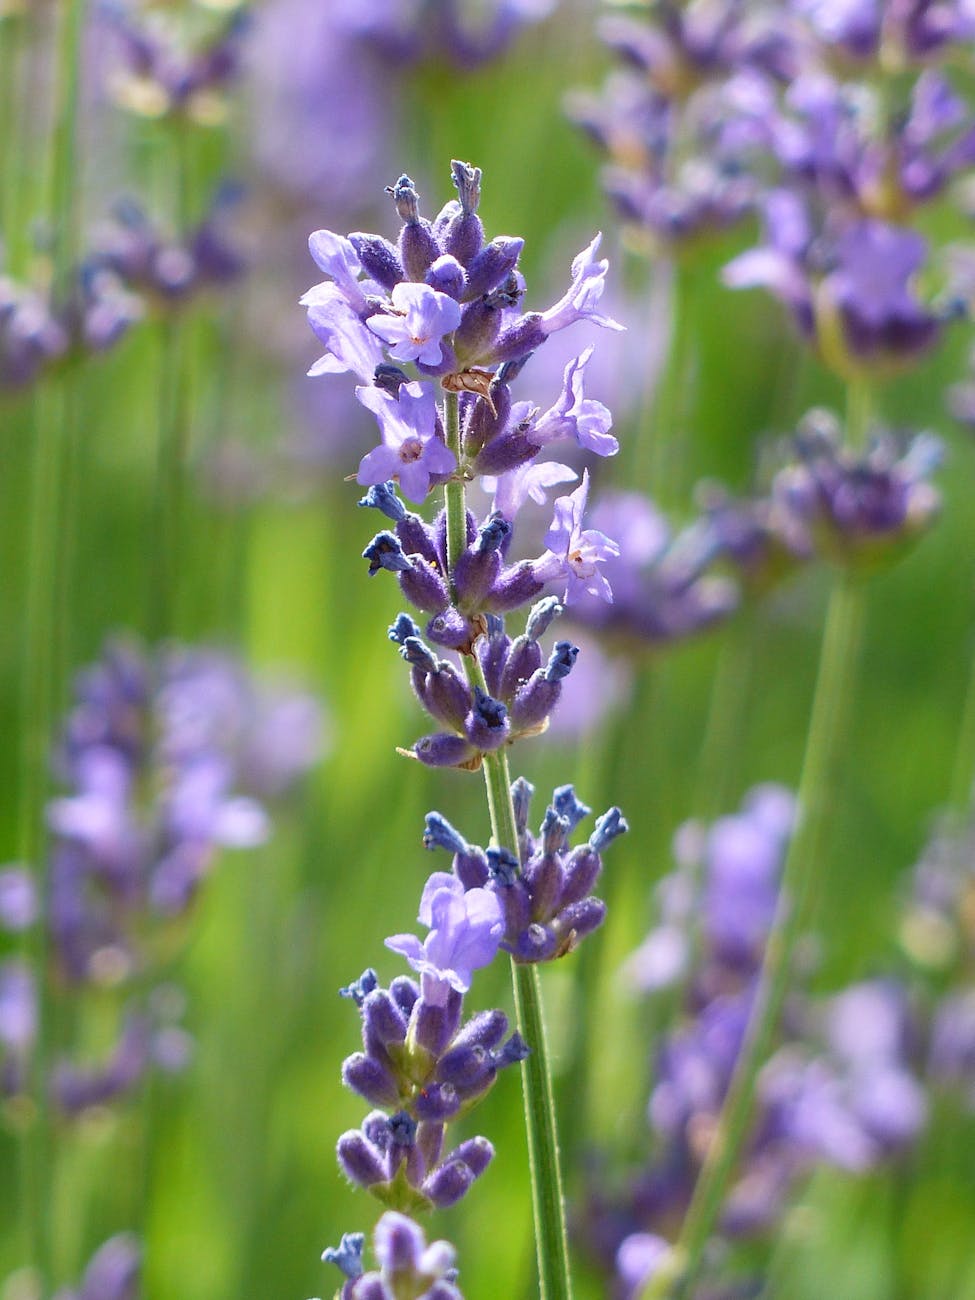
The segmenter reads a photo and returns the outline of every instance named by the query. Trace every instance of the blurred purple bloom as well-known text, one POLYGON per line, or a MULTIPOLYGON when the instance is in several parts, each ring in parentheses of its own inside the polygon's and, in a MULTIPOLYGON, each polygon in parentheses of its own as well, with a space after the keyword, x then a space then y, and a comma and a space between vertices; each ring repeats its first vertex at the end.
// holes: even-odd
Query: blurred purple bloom
POLYGON ((58 1290, 53 1300, 137 1300, 141 1293, 142 1246, 134 1235, 125 1233, 112 1237, 101 1246, 90 1259, 79 1289, 58 1290))
POLYGON ((431 875, 423 891, 418 920, 431 931, 423 942, 409 934, 394 935, 386 940, 386 946, 407 958, 411 966, 423 975, 424 998, 431 1003, 439 1006, 445 1001, 451 988, 463 993, 469 989, 473 971, 489 964, 494 959, 503 935, 502 913, 497 897, 483 888, 465 891, 460 881, 448 873, 437 872, 431 875))
POLYGON ((623 1240, 618 1249, 616 1259, 616 1268, 621 1289, 620 1294, 621 1300, 637 1300, 646 1284, 666 1265, 671 1249, 670 1245, 664 1238, 648 1233, 634 1233, 623 1240))
POLYGON ((11 865, 0 870, 0 930, 15 933, 28 929, 38 917, 37 892, 33 876, 27 868, 16 865, 11 865))
POLYGON ((421 502, 428 496, 433 476, 451 473, 457 466, 456 458, 438 435, 437 408, 432 383, 412 382, 400 386, 398 397, 393 397, 377 387, 360 387, 355 390, 359 401, 375 414, 380 424, 383 443, 365 456, 360 463, 357 481, 364 486, 379 484, 394 478, 398 480, 405 495, 412 501, 421 502))

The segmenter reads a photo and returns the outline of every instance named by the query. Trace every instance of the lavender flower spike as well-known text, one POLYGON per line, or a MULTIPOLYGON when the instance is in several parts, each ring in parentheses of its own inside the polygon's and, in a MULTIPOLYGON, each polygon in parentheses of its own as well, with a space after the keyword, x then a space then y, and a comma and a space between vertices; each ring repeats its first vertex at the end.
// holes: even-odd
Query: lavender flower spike
POLYGON ((536 574, 544 578, 566 577, 564 603, 571 604, 583 594, 595 595, 612 604, 612 590, 606 577, 597 570, 597 565, 620 556, 620 549, 616 542, 597 530, 581 528, 589 487, 588 470, 585 470, 581 485, 573 493, 556 501, 553 522, 545 540, 548 550, 536 564, 536 574))
POLYGON ((403 1295, 422 1300, 464 1300, 454 1283, 456 1275, 454 1248, 446 1241, 435 1241, 428 1246, 422 1229, 409 1217, 396 1211, 387 1211, 375 1226, 373 1246, 379 1269, 362 1274, 360 1259, 358 1273, 349 1273, 348 1267, 354 1263, 352 1258, 340 1253, 354 1235, 361 1254, 361 1234, 346 1234, 338 1251, 327 1251, 323 1257, 339 1266, 349 1279, 340 1293, 340 1300, 395 1300, 403 1295))
POLYGON ((447 873, 434 872, 423 890, 418 919, 431 930, 423 943, 413 934, 399 934, 386 939, 386 946, 407 958, 411 966, 423 976, 423 996, 431 1005, 445 1005, 451 988, 463 993, 469 990, 473 971, 490 964, 498 950, 504 930, 501 908, 496 895, 485 889, 473 889, 466 892, 458 878, 447 873))
POLYGON ((427 498, 432 476, 451 473, 456 467, 456 458, 437 435, 436 399, 431 384, 415 381, 401 386, 398 397, 394 398, 380 388, 363 386, 356 389, 358 400, 376 415, 381 427, 383 443, 364 457, 360 463, 357 481, 364 486, 378 485, 396 477, 405 496, 418 503, 427 498))

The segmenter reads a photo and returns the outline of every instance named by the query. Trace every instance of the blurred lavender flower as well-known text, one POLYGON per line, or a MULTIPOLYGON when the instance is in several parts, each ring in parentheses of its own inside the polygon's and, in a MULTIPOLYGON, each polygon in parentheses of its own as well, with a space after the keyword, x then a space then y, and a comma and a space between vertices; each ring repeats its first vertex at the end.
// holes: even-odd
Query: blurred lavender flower
POLYGON ((927 479, 941 459, 941 442, 929 434, 921 433, 908 442, 889 432, 875 435, 866 453, 852 453, 841 446, 839 424, 828 412, 814 411, 806 416, 794 441, 799 462, 779 472, 772 485, 772 496, 789 512, 795 525, 806 530, 813 547, 839 561, 868 567, 894 559, 931 525, 940 508, 940 494, 927 479))
POLYGON ((141 1293, 142 1248, 137 1238, 130 1234, 120 1234, 107 1240, 91 1258, 79 1288, 59 1289, 53 1300, 137 1300, 141 1293))
POLYGON ((927 242, 919 235, 876 220, 858 219, 830 226, 820 235, 815 234, 804 202, 788 190, 777 190, 764 201, 767 244, 740 255, 725 268, 724 279, 731 288, 766 287, 789 308, 802 335, 815 346, 823 361, 844 377, 904 367, 937 344, 946 316, 928 308, 916 295, 913 282, 927 255, 927 242))
MULTIPOLYGON (((627 984, 654 992, 680 985, 684 992, 684 1017, 659 1043, 648 1110, 653 1154, 622 1196, 597 1194, 591 1206, 590 1244, 627 1295, 626 1255, 617 1258, 624 1241, 632 1240, 634 1273, 644 1266, 642 1234, 667 1233, 683 1214, 708 1147, 743 1044, 756 983, 777 908, 781 867, 796 813, 793 797, 781 787, 763 786, 749 793, 739 814, 720 818, 709 827, 689 822, 674 837, 678 870, 658 885, 660 922, 624 967, 627 984)), ((895 982, 869 981, 819 1000, 795 993, 787 1010, 783 1042, 761 1073, 753 1132, 722 1213, 722 1232, 735 1237, 767 1232, 781 1217, 796 1180, 819 1161, 855 1172, 866 1171, 916 1141, 927 1122, 927 1099, 917 1071, 918 1025, 905 988, 895 982)))
POLYGON ((160 8, 142 6, 134 0, 102 0, 98 10, 114 36, 118 61, 109 78, 112 94, 120 106, 138 115, 152 118, 183 117, 202 125, 220 124, 225 118, 224 91, 240 71, 242 39, 250 21, 245 3, 229 5, 221 11, 192 0, 177 15, 160 8))
POLYGON ((69 339, 65 329, 51 309, 44 295, 4 275, 0 275, 0 390, 21 388, 31 383, 47 365, 61 358, 69 347, 69 339))
POLYGON ((950 54, 952 45, 963 45, 975 36, 975 15, 965 0, 937 5, 924 0, 896 0, 886 4, 873 0, 794 0, 795 11, 807 18, 817 38, 828 47, 859 63, 878 62, 882 65, 897 68, 913 63, 921 64, 950 54))
POLYGON ((663 517, 647 498, 637 493, 603 492, 590 514, 590 523, 612 529, 619 553, 608 557, 602 567, 613 594, 612 604, 595 599, 592 591, 580 596, 571 607, 573 621, 630 645, 655 647, 682 640, 728 617, 738 604, 735 584, 708 571, 721 554, 717 533, 703 522, 689 526, 674 537, 663 517))
MULTIPOLYGON (((101 661, 78 677, 75 703, 67 717, 56 757, 57 773, 67 790, 48 804, 48 824, 53 833, 43 917, 60 977, 72 984, 121 985, 136 976, 145 984, 170 937, 174 921, 187 912, 220 847, 253 847, 267 839, 271 822, 260 799, 283 795, 321 754, 322 712, 310 697, 255 683, 237 662, 225 654, 168 647, 149 655, 128 644, 109 644, 101 661)), ((185 1054, 185 1035, 172 1023, 171 998, 123 1007, 119 1040, 105 1061, 96 1065, 61 1062, 49 1083, 60 1106, 70 1113, 105 1102, 130 1089, 151 1065, 174 1069, 185 1054)), ((5 871, 3 923, 24 921, 30 910, 20 877, 5 871)), ((29 1024, 22 980, 9 986, 8 1006, 20 1006, 19 1026, 29 1024)))

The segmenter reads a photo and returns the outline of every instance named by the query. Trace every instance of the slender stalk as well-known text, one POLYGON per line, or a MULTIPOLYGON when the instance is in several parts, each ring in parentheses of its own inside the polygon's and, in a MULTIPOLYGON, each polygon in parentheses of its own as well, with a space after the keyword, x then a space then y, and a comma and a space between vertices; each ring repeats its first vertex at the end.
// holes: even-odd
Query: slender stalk
POLYGON ((962 820, 969 810, 975 797, 975 659, 973 659, 971 673, 966 693, 956 747, 948 803, 952 818, 962 820))
MULTIPOLYGON (((752 1120, 758 1075, 769 1054, 792 974, 792 959, 798 939, 807 923, 812 886, 822 859, 836 778, 836 762, 843 747, 861 639, 864 609, 863 590, 858 576, 844 572, 836 581, 829 602, 798 795, 800 819, 786 855, 777 906, 742 1050, 675 1249, 673 1267, 645 1285, 642 1300, 653 1300, 669 1294, 681 1298, 692 1295, 708 1243, 717 1222, 752 1120)), ((852 446, 862 445, 869 416, 869 394, 863 389, 851 390, 847 435, 852 446)))
MULTIPOLYGON (((540 1300, 571 1300, 571 1288, 562 1178, 552 1082, 539 977, 536 967, 511 961, 515 1013, 520 1032, 531 1047, 531 1054, 522 1064, 522 1084, 526 1122, 540 1300)), ((494 843, 518 853, 518 838, 507 755, 503 749, 483 756, 483 770, 494 843)), ((448 570, 451 576, 466 542, 466 491, 462 473, 445 486, 448 570)), ((458 394, 444 392, 445 440, 461 465, 458 394)), ((473 654, 464 656, 464 667, 470 682, 486 691, 486 684, 478 658, 473 654)))

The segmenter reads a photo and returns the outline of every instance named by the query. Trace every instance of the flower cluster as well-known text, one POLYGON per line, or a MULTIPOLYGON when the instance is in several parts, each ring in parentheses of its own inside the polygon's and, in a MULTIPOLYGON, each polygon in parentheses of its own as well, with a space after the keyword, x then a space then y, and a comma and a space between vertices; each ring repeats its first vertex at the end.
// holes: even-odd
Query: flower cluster
MULTIPOLYGON (((322 749, 322 712, 312 697, 255 683, 238 663, 222 653, 168 648, 149 655, 128 644, 111 644, 98 664, 81 674, 56 756, 56 771, 66 790, 47 805, 51 842, 43 913, 25 870, 13 867, 0 875, 0 925, 12 931, 43 923, 59 979, 75 986, 123 987, 137 979, 145 990, 169 948, 221 848, 250 848, 265 842, 271 827, 263 800, 283 794, 316 760, 322 749)), ((163 985, 148 998, 124 1008, 117 1045, 97 1067, 60 1062, 49 1083, 61 1107, 72 1113, 103 1102, 131 1088, 152 1064, 174 1069, 186 1056, 186 1036, 173 1025, 182 1004, 176 992, 163 985)), ((34 1035, 34 978, 26 966, 13 961, 3 967, 0 1025, 5 1091, 19 1091, 34 1035)))
POLYGON ((72 272, 66 289, 34 287, 0 275, 0 390, 24 388, 57 364, 86 354, 105 352, 117 344, 143 317, 177 309, 206 291, 230 284, 240 276, 245 264, 227 231, 229 213, 239 197, 234 187, 225 187, 216 197, 209 213, 180 239, 173 240, 156 227, 142 206, 130 198, 115 203, 110 218, 94 230, 90 250, 72 272))
POLYGON ((249 25, 249 13, 244 2, 224 6, 220 12, 194 0, 177 15, 133 4, 128 0, 104 0, 100 11, 113 36, 118 62, 109 81, 113 95, 122 107, 141 116, 183 118, 207 125, 222 122, 225 112, 223 91, 240 73, 242 39, 249 25))
MULTIPOLYGON (((653 1270, 665 1267, 668 1247, 663 1235, 686 1205, 741 1051, 762 959, 779 903, 779 877, 795 814, 793 797, 781 787, 765 786, 751 791, 738 814, 722 817, 708 827, 695 822, 683 826, 674 840, 679 869, 659 884, 660 922, 624 968, 628 984, 651 993, 679 986, 684 992, 685 1019, 658 1043, 648 1113, 653 1143, 649 1163, 635 1174, 623 1197, 596 1196, 592 1246, 619 1278, 625 1295, 635 1294, 653 1270)), ((915 1141, 926 1124, 927 1105, 915 1058, 917 1018, 905 988, 891 980, 858 983, 822 1000, 796 993, 791 1002, 783 1041, 764 1068, 759 1085, 757 1114, 738 1175, 723 1208, 722 1231, 731 1236, 750 1236, 768 1231, 779 1220, 794 1182, 815 1163, 823 1162, 856 1172, 866 1171, 915 1141)))
POLYGON ((483 848, 469 844, 439 813, 428 814, 424 842, 428 848, 442 848, 454 853, 453 875, 444 878, 474 894, 486 892, 498 900, 504 921, 502 945, 517 962, 552 961, 566 954, 604 921, 605 904, 591 895, 602 869, 602 853, 611 842, 629 828, 615 806, 598 819, 587 843, 570 849, 568 838, 591 810, 578 800, 571 784, 556 789, 536 837, 527 829, 533 787, 521 777, 511 786, 519 845, 483 848))

